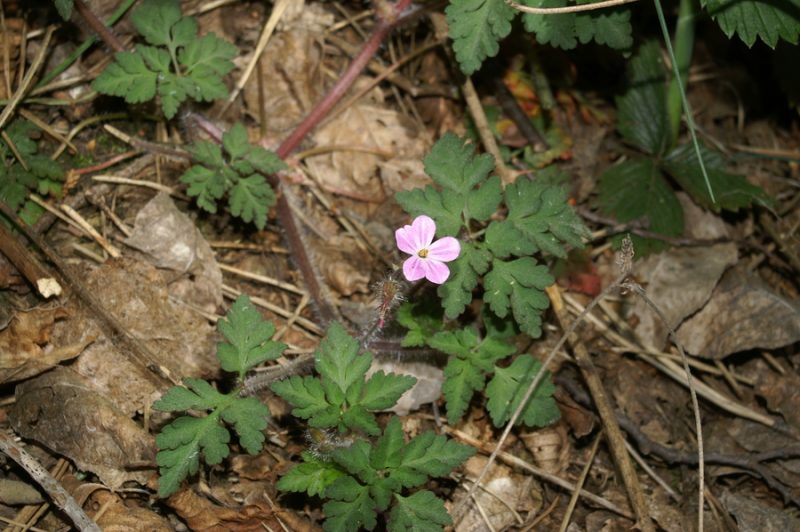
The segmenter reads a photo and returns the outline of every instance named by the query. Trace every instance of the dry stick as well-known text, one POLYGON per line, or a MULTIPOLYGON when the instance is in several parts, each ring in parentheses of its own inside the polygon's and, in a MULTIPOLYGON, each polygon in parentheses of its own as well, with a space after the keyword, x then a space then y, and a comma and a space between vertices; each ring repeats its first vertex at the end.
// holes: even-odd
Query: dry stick
POLYGON ((4 431, 0 431, 0 450, 23 468, 46 491, 57 507, 66 513, 80 531, 101 532, 99 526, 90 519, 76 501, 52 475, 31 455, 21 447, 4 431))
POLYGON ((541 15, 549 15, 581 12, 601 9, 623 5, 637 1, 638 0, 606 0, 600 2, 578 5, 562 7, 542 8, 538 8, 522 5, 512 1, 505 2, 512 8, 525 13, 541 15))
POLYGON ((36 257, 11 234, 4 224, 0 223, 0 251, 33 286, 35 286, 39 293, 46 299, 54 295, 60 295, 63 290, 57 280, 48 273, 42 266, 36 257))
POLYGON ((479 133, 482 143, 495 159, 497 171, 504 186, 514 182, 515 176, 505 164, 500 153, 495 137, 490 127, 482 105, 473 85, 471 78, 468 77, 462 86, 462 91, 469 109, 479 133))
POLYGON ((239 79, 224 105, 217 114, 217 118, 221 117, 237 97, 246 84, 253 72, 274 30, 286 9, 292 0, 278 0, 274 4, 271 14, 264 27, 252 57, 243 74, 239 79))
POLYGON ((56 27, 50 25, 47 30, 40 49, 25 77, 15 93, 0 115, 0 130, 4 126, 17 106, 26 94, 36 74, 43 63, 48 50, 49 42, 56 27))
POLYGON ((596 455, 602 436, 602 432, 600 432, 595 439, 591 449, 589 457, 583 469, 579 478, 576 483, 576 488, 571 497, 566 510, 559 529, 559 532, 565 532, 567 529, 572 515, 577 504, 579 496, 579 492, 583 487, 596 455))
POLYGON ((110 340, 121 348, 123 353, 127 353, 130 359, 141 369, 141 373, 155 386, 160 389, 167 386, 180 384, 166 372, 157 361, 158 359, 142 341, 131 334, 119 321, 116 317, 112 314, 86 289, 81 281, 69 268, 62 258, 37 234, 4 203, 0 201, 0 212, 13 222, 22 233, 37 246, 56 267, 66 287, 76 293, 103 325, 110 340))
POLYGON ((668 329, 670 338, 676 346, 681 356, 693 407, 698 450, 698 532, 703 532, 704 506, 704 469, 702 424, 697 396, 692 380, 691 369, 685 352, 681 343, 678 339, 674 329, 658 306, 649 298, 644 290, 638 283, 629 280, 622 285, 626 288, 634 292, 657 314, 659 318, 668 329))
MULTIPOLYGON (((613 410, 598 372, 584 343, 571 331, 568 337, 579 368, 592 396, 605 429, 611 453, 619 470, 639 525, 642 530, 653 530, 653 525, 649 518, 646 502, 635 470, 625 447, 625 440, 617 422, 613 410)), ((562 329, 567 329, 568 317, 559 289, 554 285, 546 289, 552 305, 562 329)), ((623 277, 619 283, 625 282, 623 277)))

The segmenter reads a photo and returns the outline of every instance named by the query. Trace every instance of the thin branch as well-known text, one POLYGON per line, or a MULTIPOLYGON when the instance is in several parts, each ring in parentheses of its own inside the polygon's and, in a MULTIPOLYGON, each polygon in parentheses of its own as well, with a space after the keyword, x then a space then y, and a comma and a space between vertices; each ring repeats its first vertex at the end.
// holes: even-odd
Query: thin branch
POLYGON ((82 0, 74 0, 74 5, 77 11, 98 36, 111 48, 116 52, 125 51, 125 47, 118 37, 100 20, 82 0))
POLYGON ((549 15, 582 12, 603 9, 622 5, 639 1, 637 0, 606 0, 600 2, 562 7, 538 8, 522 5, 512 1, 505 2, 514 9, 524 13, 542 15, 549 15))

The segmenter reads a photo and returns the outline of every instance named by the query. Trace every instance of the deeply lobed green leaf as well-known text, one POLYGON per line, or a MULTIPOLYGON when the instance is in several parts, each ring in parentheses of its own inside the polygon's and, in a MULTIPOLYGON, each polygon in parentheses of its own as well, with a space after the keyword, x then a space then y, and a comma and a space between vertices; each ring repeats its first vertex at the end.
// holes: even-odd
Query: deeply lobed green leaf
MULTIPOLYGON (((585 44, 593 40, 600 44, 619 50, 629 49, 633 43, 629 9, 622 7, 586 12, 543 15, 524 13, 523 19, 526 30, 535 34, 538 42, 569 50, 575 48, 578 43, 585 44)), ((542 8, 553 8, 564 7, 570 4, 565 0, 521 0, 520 3, 529 7, 542 8)))
POLYGON ((275 334, 275 326, 270 322, 265 320, 252 304, 248 296, 240 295, 231 307, 225 319, 219 321, 217 325, 219 331, 228 342, 220 342, 217 347, 217 355, 221 362, 221 366, 225 371, 238 372, 241 378, 250 369, 266 361, 277 359, 287 347, 284 343, 271 341, 271 337, 275 334))
POLYGON ((502 0, 451 0, 446 12, 450 38, 453 40, 453 49, 462 71, 466 75, 470 75, 479 69, 484 59, 497 55, 499 48, 498 42, 509 34, 511 30, 511 21, 517 13, 502 0))
POLYGON ((749 47, 752 47, 756 40, 760 38, 764 43, 774 49, 780 38, 792 44, 797 44, 800 37, 800 0, 783 0, 779 2, 774 2, 767 0, 701 0, 701 4, 717 23, 728 38, 735 34, 749 47))
MULTIPOLYGON (((528 386, 542 368, 542 363, 528 355, 519 355, 508 368, 496 368, 494 376, 487 386, 486 393, 489 398, 487 407, 495 427, 502 427, 510 418, 512 413, 517 409, 528 386)), ((560 412, 552 396, 555 388, 548 371, 545 376, 535 390, 522 412, 517 423, 523 423, 530 427, 544 427, 558 420, 560 416, 560 412)))

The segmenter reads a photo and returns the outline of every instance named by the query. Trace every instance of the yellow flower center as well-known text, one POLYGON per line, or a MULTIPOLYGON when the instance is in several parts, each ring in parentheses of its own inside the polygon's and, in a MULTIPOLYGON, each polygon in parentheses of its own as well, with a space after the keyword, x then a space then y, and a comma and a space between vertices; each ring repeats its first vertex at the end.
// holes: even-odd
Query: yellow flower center
POLYGON ((428 251, 427 249, 422 249, 418 252, 418 256, 422 258, 426 258, 427 257, 429 252, 428 251))

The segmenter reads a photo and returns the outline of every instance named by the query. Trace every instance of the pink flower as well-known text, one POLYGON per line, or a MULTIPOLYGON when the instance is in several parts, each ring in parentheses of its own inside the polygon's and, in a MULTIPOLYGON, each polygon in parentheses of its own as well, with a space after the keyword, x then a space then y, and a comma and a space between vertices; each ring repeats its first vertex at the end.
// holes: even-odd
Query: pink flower
POLYGON ((450 272, 445 263, 456 259, 460 252, 460 245, 458 239, 451 237, 445 237, 433 242, 436 229, 435 222, 429 217, 424 214, 414 219, 412 223, 396 230, 395 236, 398 248, 402 251, 411 255, 403 264, 403 273, 408 281, 414 281, 425 278, 434 283, 441 284, 447 280, 450 272))

